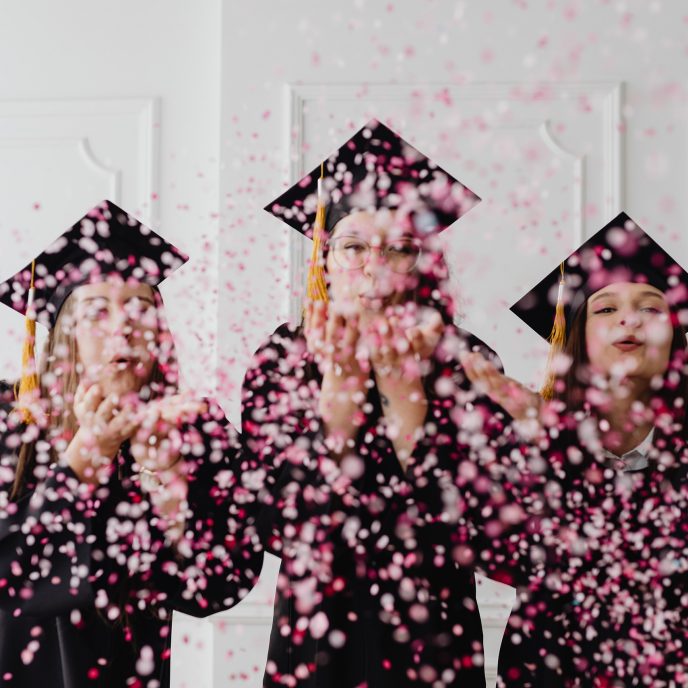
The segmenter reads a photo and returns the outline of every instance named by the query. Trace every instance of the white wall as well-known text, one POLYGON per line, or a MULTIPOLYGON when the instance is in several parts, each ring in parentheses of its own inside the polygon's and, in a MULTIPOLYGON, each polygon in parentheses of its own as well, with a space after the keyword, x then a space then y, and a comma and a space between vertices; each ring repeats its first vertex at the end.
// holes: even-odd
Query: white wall
MULTIPOLYGON (((371 116, 387 120, 486 199, 448 233, 448 250, 461 292, 466 324, 496 349, 512 375, 535 381, 545 347, 505 309, 576 245, 578 234, 589 234, 622 207, 688 266, 686 179, 686 10, 680 0, 495 0, 353 1, 333 4, 311 0, 255 0, 251 4, 201 0, 122 0, 112 3, 77 0, 0 0, 0 279, 12 273, 104 193, 119 191, 121 205, 136 211, 192 256, 192 261, 164 289, 188 384, 203 390, 216 388, 232 420, 238 423, 240 379, 254 349, 294 309, 303 244, 260 209, 277 195, 300 165, 313 164, 371 116)), ((275 565, 265 572, 265 582, 236 610, 200 622, 181 617, 175 623, 174 685, 259 685, 266 648, 275 565)), ((5 312, 0 317, 2 332, 13 332, 0 351, 0 377, 18 375, 21 321, 5 312)), ((482 596, 491 630, 490 661, 494 662, 500 625, 499 602, 510 598, 488 584, 482 596)))

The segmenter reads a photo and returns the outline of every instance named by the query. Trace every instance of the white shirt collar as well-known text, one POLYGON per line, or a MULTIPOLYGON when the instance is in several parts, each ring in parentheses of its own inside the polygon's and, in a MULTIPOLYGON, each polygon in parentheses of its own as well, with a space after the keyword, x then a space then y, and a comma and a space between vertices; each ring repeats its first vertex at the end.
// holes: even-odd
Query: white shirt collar
POLYGON ((625 453, 620 457, 605 449, 603 455, 613 461, 615 466, 619 468, 624 472, 638 471, 649 467, 649 460, 648 455, 651 449, 655 430, 653 427, 643 441, 633 449, 625 453))

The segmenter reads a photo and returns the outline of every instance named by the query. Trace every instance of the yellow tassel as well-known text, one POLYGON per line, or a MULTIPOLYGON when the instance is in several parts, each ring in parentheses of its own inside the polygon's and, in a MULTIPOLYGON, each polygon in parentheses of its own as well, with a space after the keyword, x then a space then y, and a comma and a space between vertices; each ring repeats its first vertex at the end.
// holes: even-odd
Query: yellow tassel
POLYGON ((563 352, 566 341, 566 323, 563 299, 563 293, 565 281, 564 276, 564 264, 561 262, 560 267, 561 276, 558 293, 553 327, 548 340, 550 344, 546 370, 546 378, 540 393, 542 398, 549 401, 554 397, 555 388, 557 377, 554 367, 554 361, 557 356, 563 352))
POLYGON ((328 301, 327 287, 322 255, 322 245, 325 238, 325 221, 326 209, 322 189, 322 182, 324 175, 324 162, 321 166, 321 175, 318 181, 318 201, 313 236, 313 245, 307 280, 307 297, 309 301, 328 301))
POLYGON ((30 410, 30 404, 36 401, 39 385, 35 357, 36 316, 34 305, 35 288, 34 284, 35 260, 32 264, 31 281, 27 309, 25 319, 25 336, 22 353, 22 376, 15 388, 15 395, 19 412, 23 422, 30 424, 36 422, 30 410))

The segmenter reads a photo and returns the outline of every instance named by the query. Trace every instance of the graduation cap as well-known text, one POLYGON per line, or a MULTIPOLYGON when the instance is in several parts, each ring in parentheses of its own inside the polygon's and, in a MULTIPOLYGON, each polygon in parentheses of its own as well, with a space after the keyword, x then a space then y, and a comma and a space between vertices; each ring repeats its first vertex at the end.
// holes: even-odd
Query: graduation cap
MULTIPOLYGON (((19 399, 37 389, 38 385, 35 363, 35 325, 38 321, 49 329, 54 327, 60 310, 67 298, 77 286, 115 274, 155 286, 188 260, 187 256, 156 233, 110 201, 104 200, 89 211, 24 268, 0 284, 0 301, 26 317, 26 335, 23 353, 22 377, 16 394, 19 399)), ((24 419, 30 421, 30 415, 23 410, 24 419)))
POLYGON ((423 235, 435 234, 447 228, 480 201, 479 197, 445 170, 441 168, 380 121, 371 120, 330 156, 264 209, 314 241, 308 279, 308 298, 328 300, 320 247, 326 236, 341 219, 354 212, 406 208, 413 219, 416 231, 423 235))
POLYGON ((540 394, 547 399, 552 397, 555 379, 552 369, 552 360, 565 346, 567 333, 577 312, 590 296, 612 283, 624 282, 645 283, 662 290, 673 312, 688 306, 688 274, 663 248, 639 227, 627 214, 622 212, 585 242, 509 309, 550 344, 547 379, 540 394))

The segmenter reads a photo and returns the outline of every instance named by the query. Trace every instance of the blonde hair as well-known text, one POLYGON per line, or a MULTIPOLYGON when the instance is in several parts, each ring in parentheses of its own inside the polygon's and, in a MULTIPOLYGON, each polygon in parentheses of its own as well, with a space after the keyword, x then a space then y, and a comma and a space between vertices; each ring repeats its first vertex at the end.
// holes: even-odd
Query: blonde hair
MULTIPOLYGON (((73 291, 63 303, 54 326, 49 332, 38 371, 40 399, 45 416, 45 424, 40 436, 51 444, 46 459, 51 462, 56 459, 53 443, 58 440, 69 442, 77 431, 77 423, 73 411, 74 396, 79 383, 78 356, 77 342, 74 333, 75 309, 76 300, 73 291)), ((162 297, 156 288, 152 287, 156 309, 158 329, 156 356, 151 374, 139 393, 144 400, 174 393, 178 390, 179 375, 174 342, 164 317, 162 297)), ((36 438, 20 446, 10 500, 19 497, 37 461, 36 438)))

